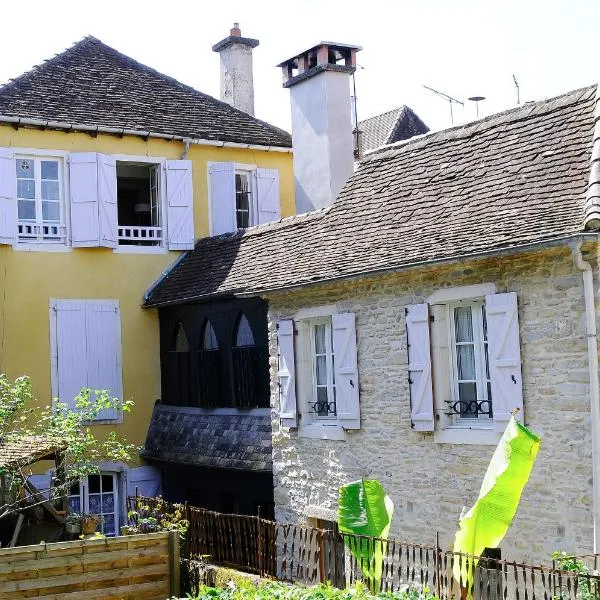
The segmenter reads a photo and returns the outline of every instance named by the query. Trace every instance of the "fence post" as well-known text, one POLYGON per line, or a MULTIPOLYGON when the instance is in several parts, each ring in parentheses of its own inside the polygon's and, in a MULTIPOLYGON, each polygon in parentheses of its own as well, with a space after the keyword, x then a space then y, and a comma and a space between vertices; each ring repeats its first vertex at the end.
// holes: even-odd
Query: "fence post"
POLYGON ((261 511, 259 505, 258 509, 257 522, 257 535, 258 541, 257 539, 258 563, 259 573, 261 577, 264 575, 263 562, 263 544, 261 526, 261 511))
POLYGON ((436 592, 437 598, 441 598, 441 571, 440 567, 441 555, 441 551, 439 539, 439 532, 436 531, 436 537, 435 560, 435 570, 436 592))
POLYGON ((172 596, 179 597, 181 593, 180 576, 181 569, 180 564, 180 536, 178 531, 168 531, 169 551, 170 590, 170 595, 172 596))

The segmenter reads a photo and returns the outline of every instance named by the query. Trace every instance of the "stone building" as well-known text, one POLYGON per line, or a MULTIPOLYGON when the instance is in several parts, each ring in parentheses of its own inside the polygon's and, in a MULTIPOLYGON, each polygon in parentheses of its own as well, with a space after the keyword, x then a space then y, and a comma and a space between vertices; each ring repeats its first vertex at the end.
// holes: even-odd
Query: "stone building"
POLYGON ((451 543, 462 508, 473 504, 495 446, 513 409, 519 407, 518 418, 542 437, 542 445, 514 523, 502 545, 504 556, 540 562, 557 549, 588 553, 598 540, 598 392, 597 306, 598 264, 598 139, 596 86, 494 115, 479 121, 381 148, 367 156, 330 207, 238 233, 201 240, 150 295, 149 306, 211 301, 226 297, 261 297, 268 302, 275 516, 280 522, 335 521, 338 486, 365 476, 380 480, 396 505, 391 533, 415 542, 433 543, 438 531, 443 547, 451 543))

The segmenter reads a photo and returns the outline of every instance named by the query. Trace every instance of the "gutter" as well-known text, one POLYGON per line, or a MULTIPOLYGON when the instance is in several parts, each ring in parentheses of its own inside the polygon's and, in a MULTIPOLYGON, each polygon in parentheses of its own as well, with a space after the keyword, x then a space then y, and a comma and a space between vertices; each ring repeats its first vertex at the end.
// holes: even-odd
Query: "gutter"
POLYGON ((592 420, 591 430, 592 442, 593 528, 593 550, 596 554, 600 547, 600 390, 599 361, 597 341, 596 310, 594 293, 593 270, 590 264, 584 260, 581 251, 582 241, 571 244, 574 266, 582 272, 584 290, 586 333, 588 349, 588 360, 590 383, 591 416, 592 420))
POLYGON ((214 300, 223 297, 265 297, 273 293, 292 291, 318 285, 343 281, 364 277, 373 276, 451 263, 458 263, 476 259, 505 255, 519 254, 523 252, 562 246, 579 241, 600 241, 600 234, 593 232, 583 232, 536 242, 531 242, 511 247, 473 252, 458 256, 454 255, 446 258, 437 258, 372 269, 367 269, 351 273, 292 285, 270 288, 248 292, 232 290, 228 290, 217 293, 187 297, 180 299, 152 304, 148 304, 147 307, 162 307, 193 302, 214 300))
POLYGON ((145 131, 99 126, 93 126, 81 124, 16 117, 0 115, 0 123, 6 123, 18 128, 20 126, 28 126, 61 130, 68 132, 82 132, 92 134, 102 133, 120 136, 129 135, 145 138, 151 138, 182 142, 186 144, 221 147, 225 147, 260 150, 259 151, 293 153, 292 147, 240 143, 234 142, 196 138, 145 131))

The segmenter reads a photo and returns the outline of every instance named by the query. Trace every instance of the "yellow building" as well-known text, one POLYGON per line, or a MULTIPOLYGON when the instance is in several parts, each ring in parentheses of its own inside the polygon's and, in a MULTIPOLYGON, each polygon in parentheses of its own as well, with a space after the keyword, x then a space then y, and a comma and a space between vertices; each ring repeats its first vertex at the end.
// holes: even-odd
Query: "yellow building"
MULTIPOLYGON (((95 425, 106 432, 116 428, 135 444, 143 444, 155 400, 160 396, 159 334, 157 312, 141 308, 146 292, 184 251, 192 249, 196 238, 227 233, 294 213, 294 190, 290 136, 283 131, 155 71, 90 37, 0 88, 0 371, 12 378, 25 374, 31 377, 38 402, 46 404, 55 396, 68 403, 82 386, 109 390, 115 395, 136 402, 131 415, 108 413, 95 425)), ((126 492, 153 479, 149 468, 136 465, 105 465, 105 473, 73 491, 72 506, 95 512, 93 504, 106 495, 112 496, 104 508, 106 533, 116 532, 126 492)), ((223 46, 248 42, 236 30, 223 46)))

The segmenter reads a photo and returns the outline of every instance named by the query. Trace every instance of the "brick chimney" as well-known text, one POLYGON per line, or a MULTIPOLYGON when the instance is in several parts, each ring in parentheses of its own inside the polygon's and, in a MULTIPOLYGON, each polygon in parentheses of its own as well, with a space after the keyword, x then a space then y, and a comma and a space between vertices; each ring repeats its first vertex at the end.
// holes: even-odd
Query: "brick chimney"
POLYGON ((234 23, 229 36, 212 46, 212 51, 220 53, 220 94, 221 100, 241 110, 254 116, 254 97, 252 51, 260 42, 255 39, 242 37, 239 23, 234 23))
POLYGON ((350 87, 349 77, 356 70, 356 54, 361 48, 357 46, 330 42, 321 43, 279 64, 283 71, 283 87, 290 88, 296 204, 296 208, 299 213, 326 207, 333 202, 352 173, 354 166, 354 147, 350 87))

